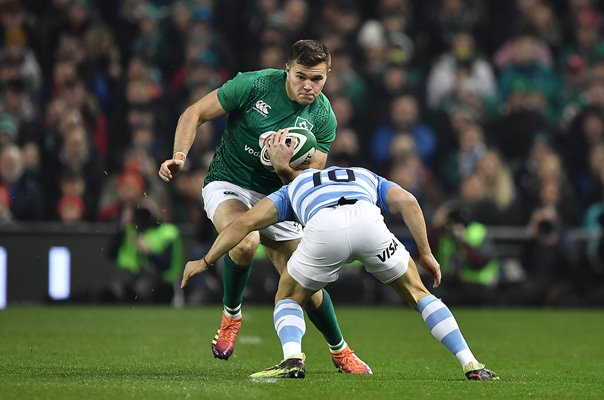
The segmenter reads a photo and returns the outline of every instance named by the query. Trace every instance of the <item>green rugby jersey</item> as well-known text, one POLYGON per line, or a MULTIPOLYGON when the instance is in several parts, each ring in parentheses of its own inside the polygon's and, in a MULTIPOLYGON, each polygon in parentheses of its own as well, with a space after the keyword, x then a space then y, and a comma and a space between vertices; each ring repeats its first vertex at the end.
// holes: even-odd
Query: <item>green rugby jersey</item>
POLYGON ((209 168, 205 184, 214 181, 228 181, 241 187, 265 194, 269 194, 281 187, 282 183, 277 174, 268 170, 262 165, 259 157, 261 148, 260 137, 263 133, 295 126, 310 129, 316 136, 318 150, 328 153, 335 136, 337 122, 328 99, 321 93, 314 102, 308 105, 301 105, 291 100, 287 96, 285 85, 286 74, 284 70, 267 69, 258 71, 241 73, 218 89, 218 98, 225 111, 229 114, 224 132, 209 168))

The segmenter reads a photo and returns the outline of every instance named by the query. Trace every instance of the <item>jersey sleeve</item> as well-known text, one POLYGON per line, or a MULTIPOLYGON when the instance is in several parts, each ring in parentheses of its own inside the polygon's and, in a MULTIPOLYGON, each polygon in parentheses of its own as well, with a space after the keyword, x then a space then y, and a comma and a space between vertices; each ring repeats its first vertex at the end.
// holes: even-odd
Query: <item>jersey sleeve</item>
POLYGON ((378 180, 377 187, 377 205, 383 213, 387 214, 391 213, 386 199, 387 193, 390 188, 395 187, 400 187, 399 185, 380 176, 376 175, 378 180))
POLYGON ((332 109, 328 101, 326 101, 326 107, 328 107, 328 113, 325 122, 314 132, 317 140, 317 149, 322 152, 329 153, 331 145, 335 139, 336 133, 337 124, 337 120, 335 114, 332 109))
POLYGON ((240 108, 247 101, 253 84, 256 78, 256 74, 252 72, 248 72, 244 73, 239 73, 232 79, 224 83, 218 90, 218 99, 224 110, 228 113, 240 108))
POLYGON ((292 208, 290 199, 288 195, 288 184, 277 191, 274 192, 267 196, 268 199, 272 201, 277 209, 279 217, 279 222, 288 221, 294 221, 296 220, 294 212, 292 208))

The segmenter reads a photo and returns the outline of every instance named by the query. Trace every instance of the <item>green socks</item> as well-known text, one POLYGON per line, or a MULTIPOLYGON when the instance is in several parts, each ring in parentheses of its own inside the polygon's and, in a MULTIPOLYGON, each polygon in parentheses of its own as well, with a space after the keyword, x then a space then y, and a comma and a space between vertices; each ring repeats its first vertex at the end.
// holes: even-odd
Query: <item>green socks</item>
POLYGON ((251 262, 246 269, 242 269, 234 263, 227 253, 224 257, 223 280, 223 302, 225 313, 228 316, 233 319, 237 319, 241 317, 241 308, 243 291, 251 273, 251 262))
MULTIPOLYGON (((250 275, 251 269, 251 262, 245 270, 236 265, 227 253, 224 257, 223 280, 223 302, 225 315, 232 319, 239 319, 241 316, 241 308, 243 291, 250 275)), ((316 309, 306 308, 306 312, 310 320, 323 335, 329 346, 331 352, 335 353, 340 351, 344 348, 346 344, 339 326, 332 301, 327 291, 323 289, 323 300, 320 306, 316 309)))
POLYGON ((331 299, 327 291, 323 288, 323 300, 320 306, 315 310, 306 307, 305 310, 310 320, 323 335, 329 346, 331 352, 333 353, 341 351, 345 346, 345 342, 342 335, 331 299))

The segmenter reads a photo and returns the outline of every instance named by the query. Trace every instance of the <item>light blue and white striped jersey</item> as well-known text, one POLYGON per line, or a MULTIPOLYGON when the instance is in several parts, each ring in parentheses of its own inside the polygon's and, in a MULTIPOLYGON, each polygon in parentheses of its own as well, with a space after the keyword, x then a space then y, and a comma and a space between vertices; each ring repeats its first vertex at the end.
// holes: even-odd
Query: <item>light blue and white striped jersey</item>
POLYGON ((297 221, 304 225, 320 210, 327 207, 336 205, 341 197, 351 200, 366 201, 378 206, 385 213, 390 213, 386 200, 387 191, 396 184, 366 169, 358 167, 345 168, 334 166, 324 170, 310 169, 305 170, 290 183, 267 197, 274 202, 279 214, 279 221, 297 221))

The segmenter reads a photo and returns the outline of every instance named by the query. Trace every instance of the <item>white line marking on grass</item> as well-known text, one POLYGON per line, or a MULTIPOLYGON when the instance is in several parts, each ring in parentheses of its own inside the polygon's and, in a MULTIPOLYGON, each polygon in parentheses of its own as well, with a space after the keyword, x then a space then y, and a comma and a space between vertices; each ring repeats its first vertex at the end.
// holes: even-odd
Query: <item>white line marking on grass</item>
POLYGON ((241 336, 238 338, 238 342, 241 344, 250 344, 254 345, 262 343, 262 339, 260 337, 256 336, 241 336))
POLYGON ((251 381, 255 383, 275 383, 277 382, 277 378, 250 378, 251 381))

